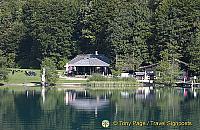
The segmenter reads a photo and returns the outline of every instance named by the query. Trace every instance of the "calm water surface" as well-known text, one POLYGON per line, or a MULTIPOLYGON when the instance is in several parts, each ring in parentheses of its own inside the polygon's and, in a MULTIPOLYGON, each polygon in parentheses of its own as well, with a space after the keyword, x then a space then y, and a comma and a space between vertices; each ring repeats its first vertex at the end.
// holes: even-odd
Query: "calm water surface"
POLYGON ((193 91, 189 89, 156 89, 152 90, 141 88, 136 90, 122 91, 60 91, 50 90, 32 91, 16 92, 8 90, 0 90, 0 130, 108 130, 150 130, 200 130, 200 94, 198 90, 193 91), (133 122, 131 121, 143 122, 147 123, 152 121, 159 122, 175 121, 176 122, 191 122, 193 126, 157 126, 153 125, 143 126, 125 126, 119 121, 133 122), (102 120, 108 120, 111 125, 107 128, 102 127, 102 120), (113 123, 115 120, 115 126, 113 123))

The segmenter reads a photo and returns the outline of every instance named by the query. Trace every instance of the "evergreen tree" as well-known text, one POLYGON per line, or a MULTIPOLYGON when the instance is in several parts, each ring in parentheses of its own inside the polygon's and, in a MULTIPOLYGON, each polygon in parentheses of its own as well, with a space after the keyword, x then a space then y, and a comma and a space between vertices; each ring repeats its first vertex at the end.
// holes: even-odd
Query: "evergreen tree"
POLYGON ((24 2, 20 0, 16 1, 12 0, 8 1, 6 0, 2 0, 0 6, 0 50, 2 50, 2 54, 7 58, 8 66, 9 67, 14 67, 16 62, 16 52, 17 50, 22 37, 24 36, 24 26, 21 20, 22 11, 21 10, 23 3, 24 2))
POLYGON ((190 54, 190 68, 193 72, 195 75, 200 75, 200 31, 198 31, 198 33, 192 38, 193 40, 192 39, 192 44, 190 44, 188 48, 190 50, 188 50, 190 54))
POLYGON ((150 31, 150 26, 148 22, 149 20, 149 11, 145 3, 136 2, 128 1, 123 1, 120 3, 116 3, 118 4, 115 15, 114 19, 112 20, 109 29, 110 33, 111 31, 110 39, 112 50, 113 55, 131 55, 135 58, 135 63, 139 62, 140 65, 143 62, 147 62, 149 59, 149 55, 147 41, 151 34, 150 31))
MULTIPOLYGON (((37 54, 34 58, 30 58, 36 60, 37 58, 42 59, 45 57, 49 57, 53 58, 56 62, 57 63, 63 58, 67 59, 72 57, 76 52, 76 46, 72 38, 72 36, 74 29, 73 25, 75 21, 76 17, 76 11, 77 13, 76 7, 73 2, 68 1, 64 0, 58 0, 60 1, 54 0, 50 1, 46 0, 37 1, 35 0, 31 0, 25 4, 23 8, 24 12, 23 20, 27 29, 28 35, 24 41, 26 43, 23 43, 22 47, 26 46, 27 50, 32 54, 32 52, 37 52, 37 54)), ((21 48, 22 50, 25 48, 21 48)), ((21 61, 24 62, 26 61, 21 61)))
POLYGON ((153 31, 154 35, 153 50, 154 56, 154 61, 158 61, 161 59, 160 54, 160 52, 164 51, 166 48, 170 54, 174 54, 177 55, 180 60, 187 62, 189 57, 187 50, 187 46, 191 44, 191 38, 196 32, 197 28, 197 24, 196 24, 199 20, 199 12, 198 5, 200 4, 198 0, 193 0, 195 1, 189 0, 163 0, 160 4, 157 10, 156 10, 154 27, 153 31))
POLYGON ((0 49, 0 81, 3 80, 7 80, 8 78, 8 71, 6 67, 7 61, 7 60, 4 56, 3 58, 2 52, 0 49))
POLYGON ((167 85, 175 84, 176 81, 178 76, 180 75, 180 68, 178 63, 176 62, 175 61, 175 57, 174 59, 173 54, 171 54, 167 51, 169 50, 164 50, 166 51, 162 51, 161 54, 162 59, 159 63, 158 67, 156 68, 157 72, 156 71, 157 77, 156 82, 159 83, 161 83, 167 85))

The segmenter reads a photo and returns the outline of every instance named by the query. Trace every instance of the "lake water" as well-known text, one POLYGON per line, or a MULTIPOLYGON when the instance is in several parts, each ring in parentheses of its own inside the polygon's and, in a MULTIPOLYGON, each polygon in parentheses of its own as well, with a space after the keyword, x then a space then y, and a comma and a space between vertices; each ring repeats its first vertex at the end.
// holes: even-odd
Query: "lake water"
POLYGON ((59 91, 51 90, 31 91, 17 92, 9 90, 0 90, 0 130, 134 130, 200 130, 200 94, 198 90, 193 91, 189 89, 158 89, 150 90, 146 88, 140 88, 136 90, 122 91, 78 91, 59 91), (109 124, 104 121, 109 120, 109 124), (104 119, 103 125, 102 127, 102 122, 104 119))

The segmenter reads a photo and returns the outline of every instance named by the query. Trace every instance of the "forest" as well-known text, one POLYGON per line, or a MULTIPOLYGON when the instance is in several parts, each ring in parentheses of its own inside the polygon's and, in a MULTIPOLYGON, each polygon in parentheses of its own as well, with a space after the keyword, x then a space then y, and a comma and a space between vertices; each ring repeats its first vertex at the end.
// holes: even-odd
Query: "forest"
POLYGON ((78 54, 94 53, 97 49, 99 53, 104 54, 111 59, 113 68, 116 64, 116 56, 121 55, 125 56, 127 55, 132 56, 132 63, 136 65, 147 64, 160 63, 160 69, 167 69, 172 62, 176 60, 181 61, 189 66, 180 65, 180 69, 189 68, 191 74, 200 75, 200 0, 0 0, 0 60, 5 58, 8 60, 1 60, 6 67, 11 68, 39 68, 44 58, 51 58, 56 64, 57 69, 62 69, 67 61, 72 59, 78 54))

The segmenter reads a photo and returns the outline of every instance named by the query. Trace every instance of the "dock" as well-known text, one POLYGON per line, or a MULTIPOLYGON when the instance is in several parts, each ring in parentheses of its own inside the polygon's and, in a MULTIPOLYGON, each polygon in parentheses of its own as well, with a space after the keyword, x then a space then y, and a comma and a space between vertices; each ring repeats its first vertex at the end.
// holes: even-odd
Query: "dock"
POLYGON ((186 82, 176 82, 176 85, 179 87, 187 88, 196 87, 200 87, 200 83, 186 82))

